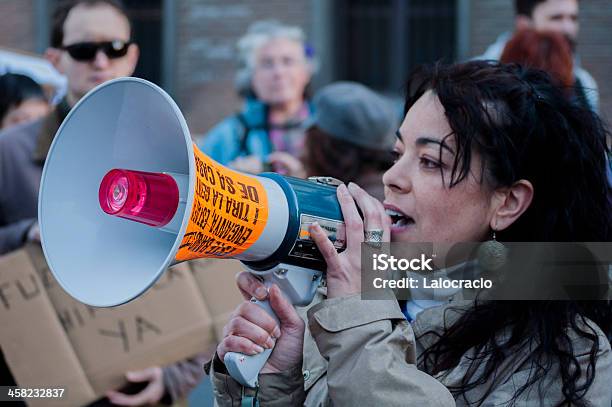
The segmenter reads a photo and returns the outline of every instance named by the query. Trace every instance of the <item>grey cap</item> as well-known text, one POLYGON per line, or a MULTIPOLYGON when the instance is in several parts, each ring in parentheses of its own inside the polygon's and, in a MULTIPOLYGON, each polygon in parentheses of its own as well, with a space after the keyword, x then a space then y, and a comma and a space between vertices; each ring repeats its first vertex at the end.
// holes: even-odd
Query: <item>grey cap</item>
POLYGON ((390 101, 361 84, 353 82, 336 82, 320 89, 313 98, 314 114, 308 122, 309 127, 316 126, 331 136, 366 148, 378 150, 389 150, 393 146, 398 123, 398 117, 393 106, 390 101))

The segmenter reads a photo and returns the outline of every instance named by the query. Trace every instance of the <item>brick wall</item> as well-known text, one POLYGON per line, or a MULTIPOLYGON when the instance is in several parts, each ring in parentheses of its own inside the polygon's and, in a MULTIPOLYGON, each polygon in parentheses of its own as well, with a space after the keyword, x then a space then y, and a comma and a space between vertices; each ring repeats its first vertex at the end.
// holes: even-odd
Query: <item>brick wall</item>
POLYGON ((503 32, 512 30, 514 13, 512 0, 471 0, 470 19, 470 54, 473 56, 481 54, 489 45, 495 41, 499 34, 503 32))
POLYGON ((4 47, 33 52, 35 49, 35 35, 34 0, 0 0, 0 47, 4 47))
POLYGON ((612 124, 612 0, 590 0, 581 2, 581 31, 579 39, 578 51, 584 68, 588 70, 598 83, 600 94, 600 112, 605 119, 612 124))

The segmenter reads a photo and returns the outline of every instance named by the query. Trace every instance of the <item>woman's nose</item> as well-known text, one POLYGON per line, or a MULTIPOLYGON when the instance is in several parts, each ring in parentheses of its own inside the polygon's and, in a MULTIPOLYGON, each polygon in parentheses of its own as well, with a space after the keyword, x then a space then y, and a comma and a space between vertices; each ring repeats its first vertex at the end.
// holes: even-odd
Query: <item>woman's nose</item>
POLYGON ((400 161, 398 161, 388 170, 383 174, 383 183, 385 187, 389 188, 395 192, 402 193, 406 193, 411 190, 412 186, 408 170, 401 165, 400 161))
POLYGON ((285 68, 282 63, 278 62, 276 63, 275 63, 272 70, 272 74, 275 76, 279 76, 285 73, 285 68))

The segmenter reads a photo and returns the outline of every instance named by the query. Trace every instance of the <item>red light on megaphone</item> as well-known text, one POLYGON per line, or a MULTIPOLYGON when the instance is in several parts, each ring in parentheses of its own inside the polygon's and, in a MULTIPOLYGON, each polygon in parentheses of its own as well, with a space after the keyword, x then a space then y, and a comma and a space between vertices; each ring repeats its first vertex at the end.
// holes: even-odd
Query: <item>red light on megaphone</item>
POLYGON ((176 212, 179 201, 179 191, 175 180, 170 176, 165 174, 119 169, 113 169, 106 174, 100 183, 99 194, 99 202, 103 211, 108 214, 128 219, 156 227, 164 226, 172 219, 176 212))

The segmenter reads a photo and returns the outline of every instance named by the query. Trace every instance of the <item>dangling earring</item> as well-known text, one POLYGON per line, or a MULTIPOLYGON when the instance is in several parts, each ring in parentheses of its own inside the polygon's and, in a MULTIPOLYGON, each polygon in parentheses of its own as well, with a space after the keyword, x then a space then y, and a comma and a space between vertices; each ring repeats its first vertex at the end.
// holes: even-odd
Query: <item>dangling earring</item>
POLYGON ((496 232, 493 228, 492 239, 481 244, 478 250, 478 259, 480 267, 486 270, 493 271, 498 269, 506 263, 507 257, 507 248, 500 242, 496 240, 496 232))

